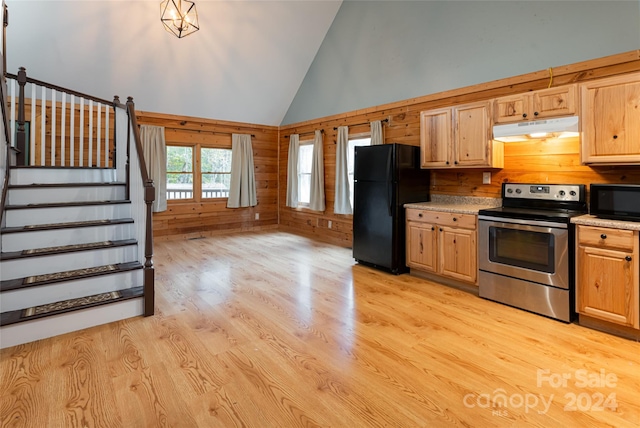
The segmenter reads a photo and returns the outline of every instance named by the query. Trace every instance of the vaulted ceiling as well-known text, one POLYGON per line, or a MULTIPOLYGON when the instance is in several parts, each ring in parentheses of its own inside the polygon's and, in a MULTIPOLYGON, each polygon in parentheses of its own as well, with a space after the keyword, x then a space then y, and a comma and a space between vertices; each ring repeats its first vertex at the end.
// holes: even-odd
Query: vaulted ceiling
POLYGON ((278 126, 287 111, 343 1, 293 1, 195 0, 201 30, 181 40, 164 30, 160 20, 160 0, 120 1, 114 0, 59 1, 5 0, 9 10, 6 54, 8 71, 15 74, 20 66, 26 67, 28 76, 74 90, 106 99, 119 95, 122 99, 133 95, 138 110, 278 126))

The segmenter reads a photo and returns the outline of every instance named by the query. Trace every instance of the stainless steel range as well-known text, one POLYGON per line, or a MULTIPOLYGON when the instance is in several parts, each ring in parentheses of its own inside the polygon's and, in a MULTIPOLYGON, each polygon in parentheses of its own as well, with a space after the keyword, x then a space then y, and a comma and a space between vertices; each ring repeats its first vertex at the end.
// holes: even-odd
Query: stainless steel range
POLYGON ((502 207, 480 210, 479 214, 478 241, 479 296, 570 323, 574 315, 574 228, 570 221, 572 216, 585 214, 587 210, 585 199, 585 185, 502 183, 502 207))

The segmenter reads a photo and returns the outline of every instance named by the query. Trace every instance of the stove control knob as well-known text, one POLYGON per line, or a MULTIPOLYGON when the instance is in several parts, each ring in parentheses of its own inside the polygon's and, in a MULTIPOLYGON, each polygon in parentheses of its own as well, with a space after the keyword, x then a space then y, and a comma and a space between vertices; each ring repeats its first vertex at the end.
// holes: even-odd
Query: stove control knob
POLYGON ((572 190, 571 192, 570 190, 570 195, 572 196, 576 196, 576 192, 572 190))
POLYGON ((513 193, 513 189, 509 188, 508 190, 507 188, 507 193, 512 194, 513 193))
POLYGON ((560 196, 565 196, 565 192, 564 190, 560 190, 559 193, 560 196))
POLYGON ((519 194, 522 192, 521 189, 516 189, 516 193, 519 194))

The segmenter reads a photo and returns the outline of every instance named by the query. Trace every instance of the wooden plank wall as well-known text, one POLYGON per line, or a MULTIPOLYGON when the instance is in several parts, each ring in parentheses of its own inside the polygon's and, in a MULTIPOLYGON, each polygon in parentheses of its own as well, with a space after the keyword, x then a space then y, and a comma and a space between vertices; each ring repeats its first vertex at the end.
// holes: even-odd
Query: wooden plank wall
MULTIPOLYGON (((384 105, 280 127, 280 164, 279 168, 280 224, 282 228, 348 247, 352 240, 352 216, 333 214, 335 175, 335 150, 336 132, 333 127, 365 123, 373 120, 390 119, 385 126, 385 143, 400 143, 419 146, 419 115, 421 111, 530 91, 547 88, 550 81, 549 70, 538 72, 384 105), (285 207, 289 134, 311 133, 317 129, 325 130, 324 149, 326 212, 319 212, 285 207)), ((501 182, 591 183, 596 182, 640 182, 640 167, 589 167, 580 164, 578 138, 565 140, 551 140, 533 143, 505 143, 505 169, 493 170, 492 185, 482 185, 482 169, 433 170, 431 174, 431 194, 500 197, 501 182)), ((640 70, 640 50, 552 69, 553 86, 557 86, 640 70)), ((368 126, 350 127, 350 134, 368 130, 368 126)))
POLYGON ((169 201, 167 211, 153 214, 154 239, 192 238, 212 235, 217 233, 240 230, 257 230, 277 227, 278 221, 278 127, 231 122, 138 111, 136 112, 138 123, 165 127, 166 143, 190 144, 215 142, 231 146, 231 133, 246 133, 256 135, 252 138, 258 205, 254 207, 231 209, 226 208, 226 200, 201 202, 169 201), (259 220, 255 219, 257 213, 259 220))

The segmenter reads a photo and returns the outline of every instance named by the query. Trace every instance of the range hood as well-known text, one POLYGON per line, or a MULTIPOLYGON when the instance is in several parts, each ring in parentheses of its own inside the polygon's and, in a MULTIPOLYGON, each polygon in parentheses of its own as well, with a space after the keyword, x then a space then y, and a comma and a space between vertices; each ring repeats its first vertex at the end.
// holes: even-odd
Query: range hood
POLYGON ((560 138, 567 137, 578 136, 579 126, 579 116, 569 116, 571 117, 554 118, 542 120, 496 125, 493 128, 493 138, 498 141, 511 142, 527 141, 532 139, 547 138, 553 136, 560 138))

